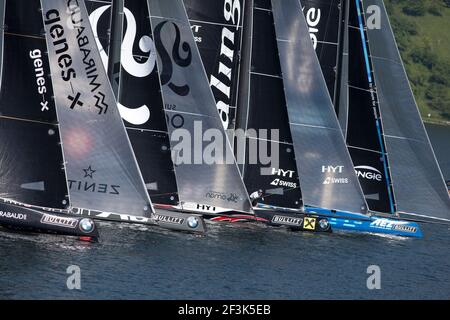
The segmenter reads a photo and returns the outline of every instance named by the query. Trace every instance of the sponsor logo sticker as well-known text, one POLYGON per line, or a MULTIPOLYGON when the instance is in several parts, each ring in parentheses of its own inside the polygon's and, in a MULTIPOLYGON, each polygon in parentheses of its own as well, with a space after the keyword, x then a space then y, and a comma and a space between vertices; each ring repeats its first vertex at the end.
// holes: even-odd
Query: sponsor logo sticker
POLYGON ((275 215, 272 219, 272 223, 277 223, 285 225, 300 226, 301 226, 303 222, 303 218, 298 218, 283 216, 275 215))
POLYGON ((53 216, 55 215, 44 214, 42 218, 41 219, 41 223, 49 225, 72 228, 73 230, 78 224, 78 220, 76 219, 63 217, 53 216))
POLYGON ((316 218, 309 218, 307 217, 305 218, 304 229, 309 230, 315 230, 316 224, 316 218))
POLYGON ((159 214, 156 214, 155 216, 155 220, 159 222, 162 222, 172 224, 181 225, 184 223, 184 219, 182 218, 170 216, 163 215, 159 214))

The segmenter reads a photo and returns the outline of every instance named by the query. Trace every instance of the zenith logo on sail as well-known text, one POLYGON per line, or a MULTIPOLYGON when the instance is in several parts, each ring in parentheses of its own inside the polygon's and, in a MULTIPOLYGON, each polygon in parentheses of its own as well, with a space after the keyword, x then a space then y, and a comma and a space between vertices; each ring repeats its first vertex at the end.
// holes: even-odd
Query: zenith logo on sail
POLYGON ((87 168, 82 170, 84 176, 83 181, 79 180, 68 180, 68 185, 70 190, 75 191, 86 192, 115 195, 120 195, 120 186, 111 184, 99 183, 90 181, 94 179, 94 175, 97 171, 92 168, 92 165, 87 168))

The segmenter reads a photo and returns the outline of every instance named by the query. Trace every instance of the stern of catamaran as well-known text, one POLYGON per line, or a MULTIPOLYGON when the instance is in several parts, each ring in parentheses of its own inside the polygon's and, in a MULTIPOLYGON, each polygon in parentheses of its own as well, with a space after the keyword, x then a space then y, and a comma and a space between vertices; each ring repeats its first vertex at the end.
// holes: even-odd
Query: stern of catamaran
POLYGON ((305 207, 305 212, 312 214, 316 214, 320 216, 327 217, 330 223, 331 227, 334 231, 348 231, 362 233, 384 234, 405 237, 422 238, 423 236, 420 226, 416 221, 401 220, 392 215, 378 216, 380 215, 368 215, 361 213, 356 213, 312 207, 305 207))

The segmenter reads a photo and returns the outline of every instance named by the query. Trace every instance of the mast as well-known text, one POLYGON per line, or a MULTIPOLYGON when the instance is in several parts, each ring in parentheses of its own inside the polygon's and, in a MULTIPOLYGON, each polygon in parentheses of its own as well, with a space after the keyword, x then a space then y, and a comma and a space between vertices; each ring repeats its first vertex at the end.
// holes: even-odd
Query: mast
POLYGON ((300 152, 296 158, 304 204, 313 207, 358 213, 366 213, 367 205, 353 167, 336 115, 314 48, 308 33, 308 26, 304 17, 301 13, 302 8, 298 0, 272 0, 272 8, 274 16, 276 34, 289 120, 295 150, 300 152))
POLYGON ((113 0, 111 4, 110 41, 108 66, 107 70, 111 85, 116 99, 118 98, 119 85, 120 71, 120 60, 122 39, 124 26, 124 0, 113 0))
POLYGON ((348 113, 348 94, 349 96, 348 87, 349 54, 349 44, 348 29, 350 8, 349 4, 349 0, 342 0, 341 3, 339 31, 338 61, 334 103, 339 122, 344 135, 344 138, 347 139, 348 113))

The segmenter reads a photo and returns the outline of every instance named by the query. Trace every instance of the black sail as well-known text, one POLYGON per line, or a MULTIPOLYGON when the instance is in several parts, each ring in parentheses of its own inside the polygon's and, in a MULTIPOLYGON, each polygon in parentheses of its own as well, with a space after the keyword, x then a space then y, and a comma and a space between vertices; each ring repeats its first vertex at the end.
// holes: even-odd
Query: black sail
MULTIPOLYGON (((294 151, 283 89, 283 82, 280 65, 270 1, 246 1, 243 49, 237 127, 246 131, 244 148, 242 143, 237 144, 236 154, 241 167, 241 173, 250 195, 262 190, 262 197, 259 202, 266 205, 285 208, 298 209, 302 207, 302 198, 295 159, 294 151), (268 144, 278 149, 280 162, 277 167, 269 167, 259 161, 252 161, 250 153, 259 153, 254 147, 259 144, 268 144), (273 138, 270 134, 270 130, 279 130, 279 136, 273 138), (269 130, 266 136, 261 129, 269 130), (252 134, 252 129, 257 131, 252 134)), ((269 148, 269 155, 273 150, 269 148)))
POLYGON ((242 30, 244 18, 244 11, 243 7, 245 0, 184 0, 184 2, 194 36, 201 55, 204 66, 210 82, 210 85, 216 100, 216 105, 224 127, 231 136, 235 128, 236 116, 237 94, 239 79, 239 62, 242 39, 242 30))
POLYGON ((340 36, 340 26, 339 22, 344 12, 342 9, 344 0, 301 0, 302 9, 306 19, 310 36, 317 54, 330 95, 333 100, 335 99, 336 89, 336 71, 338 63, 340 36))
POLYGON ((154 203, 161 204, 176 205, 179 201, 174 167, 171 158, 170 144, 161 94, 158 70, 156 63, 156 54, 149 17, 147 0, 126 0, 123 7, 118 11, 124 13, 120 15, 111 15, 112 10, 111 1, 91 1, 88 6, 92 28, 99 38, 97 44, 101 52, 104 52, 104 65, 109 71, 110 79, 114 87, 118 87, 118 106, 123 119, 149 194, 154 203), (108 30, 123 30, 119 47, 114 40, 112 33, 110 37, 108 30), (110 54, 118 56, 118 63, 111 63, 110 54))
POLYGON ((60 135, 53 97, 53 92, 45 38, 43 34, 43 26, 39 0, 13 0, 1 2, 5 7, 5 17, 3 39, 2 72, 0 96, 0 198, 36 206, 60 209, 65 209, 69 206, 69 202, 60 135))
POLYGON ((365 18, 360 0, 351 0, 347 2, 349 6, 348 29, 348 62, 348 70, 343 67, 342 72, 348 72, 347 79, 341 82, 341 96, 339 110, 348 110, 339 114, 341 124, 347 124, 343 128, 347 143, 355 168, 358 177, 370 210, 383 213, 394 213, 396 209, 391 186, 388 158, 384 144, 383 128, 381 120, 377 89, 374 82, 373 70, 370 57, 370 49, 367 37, 365 18))

